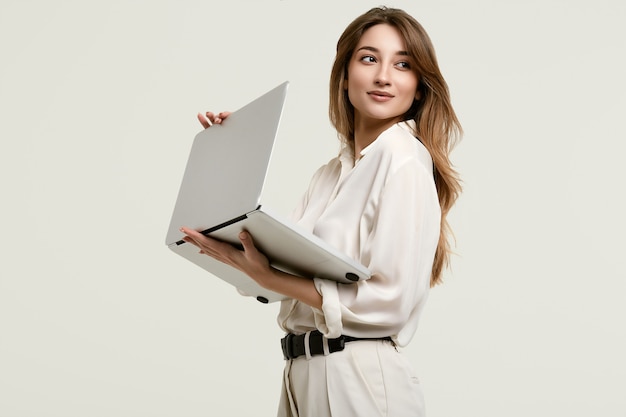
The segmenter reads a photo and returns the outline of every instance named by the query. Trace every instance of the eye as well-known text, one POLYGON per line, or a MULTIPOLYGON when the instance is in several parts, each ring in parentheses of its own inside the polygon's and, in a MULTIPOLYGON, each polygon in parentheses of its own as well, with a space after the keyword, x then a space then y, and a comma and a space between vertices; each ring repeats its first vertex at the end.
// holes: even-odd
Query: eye
POLYGON ((360 58, 361 63, 362 62, 369 63, 374 63, 376 62, 376 58, 370 55, 366 55, 360 58))
POLYGON ((405 61, 401 61, 396 64, 396 66, 402 69, 409 70, 411 69, 411 66, 409 62, 405 61))

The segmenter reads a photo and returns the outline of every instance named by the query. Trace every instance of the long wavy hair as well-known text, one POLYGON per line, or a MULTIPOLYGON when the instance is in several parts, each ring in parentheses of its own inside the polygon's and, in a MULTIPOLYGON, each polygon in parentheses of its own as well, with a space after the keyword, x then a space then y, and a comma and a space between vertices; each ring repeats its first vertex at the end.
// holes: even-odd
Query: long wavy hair
POLYGON ((433 263, 430 285, 433 286, 441 282, 443 269, 448 266, 450 261, 452 232, 447 220, 447 215, 461 191, 460 180, 449 159, 449 154, 462 135, 462 129, 452 106, 448 87, 440 71, 432 42, 423 27, 411 16, 402 10, 377 6, 355 19, 345 30, 338 41, 335 60, 331 71, 329 116, 341 140, 347 145, 353 147, 354 143, 354 134, 355 112, 346 92, 348 67, 355 49, 365 31, 373 26, 380 24, 387 24, 397 29, 405 41, 412 68, 418 78, 418 97, 404 116, 404 120, 414 120, 416 125, 415 135, 429 151, 434 163, 435 182, 442 214, 441 219, 439 240, 433 263))

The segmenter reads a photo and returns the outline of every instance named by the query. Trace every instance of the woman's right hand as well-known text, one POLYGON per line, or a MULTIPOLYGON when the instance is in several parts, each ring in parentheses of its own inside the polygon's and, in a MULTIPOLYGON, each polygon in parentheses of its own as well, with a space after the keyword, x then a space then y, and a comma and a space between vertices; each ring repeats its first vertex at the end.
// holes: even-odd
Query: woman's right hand
POLYGON ((205 129, 208 128, 214 124, 221 124, 232 112, 225 111, 215 114, 212 112, 207 112, 204 114, 198 113, 197 117, 199 121, 205 129))

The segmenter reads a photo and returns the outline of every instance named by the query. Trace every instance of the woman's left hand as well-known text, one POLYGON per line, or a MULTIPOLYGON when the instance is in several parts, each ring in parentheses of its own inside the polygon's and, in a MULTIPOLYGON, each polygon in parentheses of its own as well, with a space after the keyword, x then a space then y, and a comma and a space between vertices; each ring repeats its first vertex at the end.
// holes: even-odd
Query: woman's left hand
POLYGON ((180 229, 186 236, 183 240, 196 246, 200 249, 200 252, 237 269, 243 272, 263 286, 265 281, 272 275, 273 271, 266 256, 260 252, 254 245, 251 235, 247 231, 243 231, 238 235, 244 250, 240 250, 232 245, 206 236, 199 232, 188 228, 184 227, 180 229))

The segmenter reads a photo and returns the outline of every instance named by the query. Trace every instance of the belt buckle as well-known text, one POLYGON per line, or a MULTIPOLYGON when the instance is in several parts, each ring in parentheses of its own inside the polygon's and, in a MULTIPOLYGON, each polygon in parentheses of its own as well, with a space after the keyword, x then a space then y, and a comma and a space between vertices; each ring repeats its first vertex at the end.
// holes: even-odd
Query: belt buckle
POLYGON ((332 339, 328 339, 328 341, 329 353, 333 353, 343 351, 345 348, 346 338, 343 334, 337 338, 332 339))

